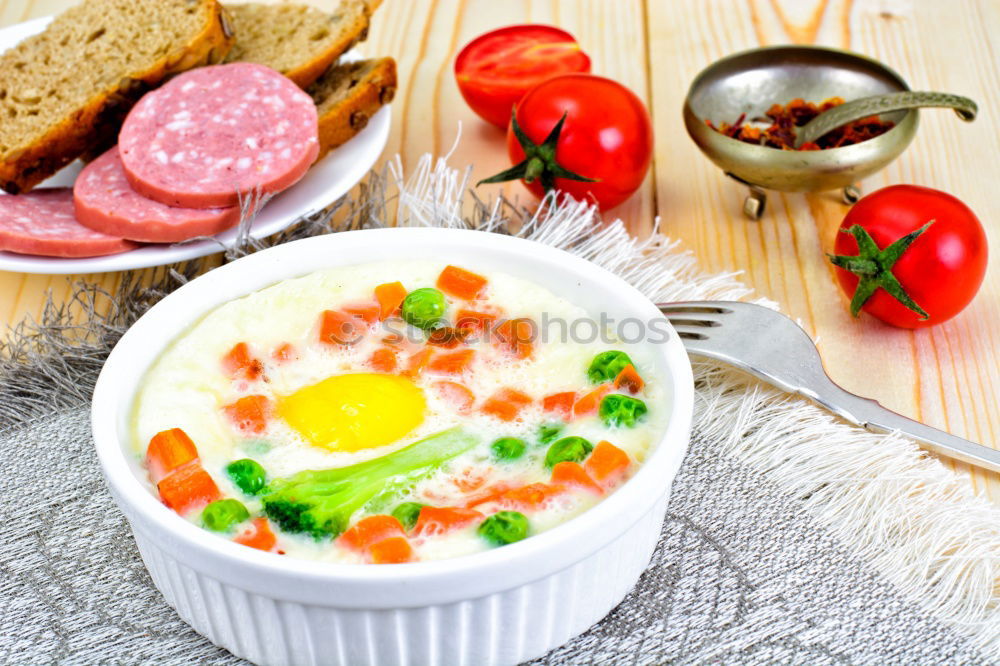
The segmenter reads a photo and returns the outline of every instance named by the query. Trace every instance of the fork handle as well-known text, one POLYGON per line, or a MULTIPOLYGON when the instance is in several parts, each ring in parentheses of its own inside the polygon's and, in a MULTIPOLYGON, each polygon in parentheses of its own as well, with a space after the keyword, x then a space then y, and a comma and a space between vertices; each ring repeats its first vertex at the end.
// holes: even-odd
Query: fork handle
POLYGON ((935 453, 995 472, 1000 472, 1000 451, 967 440, 903 416, 884 407, 874 400, 860 397, 841 388, 830 380, 828 389, 819 394, 807 396, 821 405, 869 431, 880 433, 898 432, 918 442, 935 453))

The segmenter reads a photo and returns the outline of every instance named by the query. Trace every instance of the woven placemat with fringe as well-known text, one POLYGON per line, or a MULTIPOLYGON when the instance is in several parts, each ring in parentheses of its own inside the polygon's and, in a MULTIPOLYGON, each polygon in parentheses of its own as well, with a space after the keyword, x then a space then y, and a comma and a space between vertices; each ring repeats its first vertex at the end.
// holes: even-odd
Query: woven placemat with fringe
MULTIPOLYGON (((540 659, 538 663, 804 663, 997 663, 1000 649, 1000 509, 968 491, 969 484, 903 439, 872 435, 841 423, 821 410, 712 362, 695 362, 697 393, 694 439, 674 486, 659 546, 639 585, 617 608, 588 632, 540 659)), ((193 631, 167 606, 147 576, 123 518, 103 486, 89 433, 88 398, 104 358, 122 332, 156 300, 207 266, 196 262, 163 270, 145 285, 126 275, 119 293, 109 295, 82 284, 72 304, 48 307, 40 321, 19 326, 0 353, 0 455, 6 468, 0 478, 0 663, 240 663, 193 631)), ((502 201, 483 203, 466 190, 468 176, 426 156, 407 180, 394 162, 390 174, 372 174, 357 195, 267 241, 244 240, 227 258, 300 237, 387 224, 461 226, 496 233, 514 233, 573 252, 621 275, 655 301, 753 297, 732 275, 702 275, 691 256, 660 235, 638 242, 619 223, 605 224, 585 205, 546 201, 535 215, 502 201)))

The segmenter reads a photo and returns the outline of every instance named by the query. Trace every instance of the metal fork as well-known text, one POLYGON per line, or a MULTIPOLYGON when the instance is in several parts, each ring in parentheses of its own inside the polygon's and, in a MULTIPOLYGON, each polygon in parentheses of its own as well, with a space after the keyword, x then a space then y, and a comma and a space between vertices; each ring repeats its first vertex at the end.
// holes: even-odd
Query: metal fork
POLYGON ((765 307, 748 303, 724 301, 667 302, 658 306, 675 328, 689 353, 725 362, 783 390, 806 397, 839 416, 872 432, 885 433, 897 431, 936 453, 996 472, 1000 472, 1000 452, 925 425, 884 408, 875 401, 852 394, 834 383, 826 373, 815 345, 807 333, 788 317, 765 307))

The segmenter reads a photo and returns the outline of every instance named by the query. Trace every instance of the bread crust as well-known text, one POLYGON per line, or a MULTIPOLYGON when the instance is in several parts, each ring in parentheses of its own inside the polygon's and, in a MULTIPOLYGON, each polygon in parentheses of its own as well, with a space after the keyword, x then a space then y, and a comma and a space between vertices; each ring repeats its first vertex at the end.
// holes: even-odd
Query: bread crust
POLYGON ((296 68, 286 73, 287 77, 304 89, 317 80, 332 64, 339 56, 350 50, 358 43, 367 38, 371 15, 373 8, 369 2, 359 1, 363 9, 363 20, 358 20, 346 34, 345 38, 330 46, 327 50, 296 68))
MULTIPOLYGON (((305 89, 319 78, 343 54, 367 38, 372 13, 379 5, 382 0, 343 0, 339 10, 353 12, 357 14, 351 24, 343 28, 339 39, 329 44, 323 51, 287 70, 281 72, 301 88, 305 89)), ((244 5, 249 8, 260 7, 255 2, 244 5)), ((242 5, 232 5, 230 10, 234 11, 242 5)), ((263 64, 275 64, 264 62, 263 64)))
POLYGON ((232 46, 233 38, 232 30, 220 4, 215 0, 203 0, 209 10, 206 25, 189 43, 165 55, 144 71, 135 72, 121 80, 118 84, 96 93, 83 105, 54 125, 31 145, 11 150, 0 162, 0 188, 11 194, 26 192, 86 152, 106 143, 109 136, 113 138, 128 110, 145 93, 171 75, 202 65, 220 62, 232 46))
MULTIPOLYGON (((351 89, 348 95, 325 112, 321 111, 318 121, 320 150, 318 159, 322 158, 331 150, 343 144, 360 132, 367 124, 370 118, 384 105, 389 103, 394 97, 397 85, 396 63, 393 58, 387 57, 376 60, 374 66, 351 89)), ((323 100, 317 100, 314 95, 314 100, 319 107, 323 100)))

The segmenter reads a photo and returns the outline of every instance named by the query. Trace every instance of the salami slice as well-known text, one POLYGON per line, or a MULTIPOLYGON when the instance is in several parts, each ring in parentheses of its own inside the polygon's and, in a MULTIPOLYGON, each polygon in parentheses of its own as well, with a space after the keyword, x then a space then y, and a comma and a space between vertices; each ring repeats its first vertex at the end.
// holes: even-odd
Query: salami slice
POLYGON ((198 68, 180 75, 158 89, 145 95, 130 112, 118 137, 121 160, 130 184, 137 193, 168 205, 192 208, 236 206, 240 194, 273 193, 286 188, 301 178, 318 155, 317 110, 310 97, 287 78, 267 67, 250 62, 198 68))
POLYGON ((136 193, 129 184, 121 164, 118 148, 114 147, 86 166, 77 178, 73 189, 76 217, 81 224, 96 231, 137 241, 152 242, 175 242, 198 236, 215 234, 236 224, 240 217, 240 209, 236 207, 202 209, 180 208, 165 205, 136 193))
POLYGON ((118 237, 94 231, 80 224, 75 218, 72 188, 41 188, 25 194, 0 196, 0 249, 23 254, 33 254, 57 257, 89 257, 119 253, 137 248, 138 244, 118 237))

